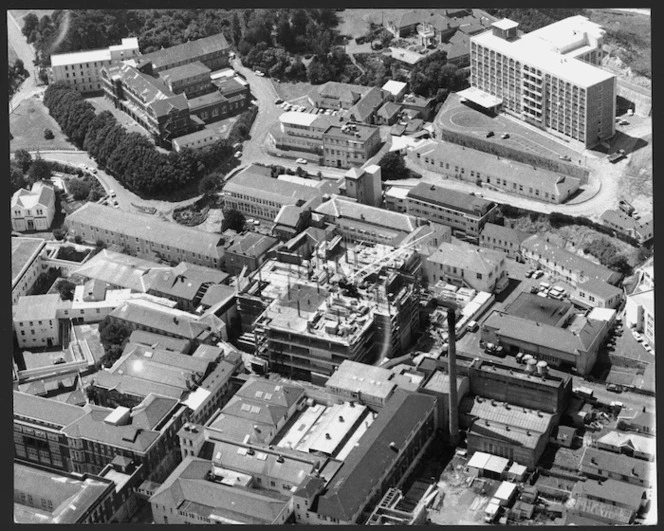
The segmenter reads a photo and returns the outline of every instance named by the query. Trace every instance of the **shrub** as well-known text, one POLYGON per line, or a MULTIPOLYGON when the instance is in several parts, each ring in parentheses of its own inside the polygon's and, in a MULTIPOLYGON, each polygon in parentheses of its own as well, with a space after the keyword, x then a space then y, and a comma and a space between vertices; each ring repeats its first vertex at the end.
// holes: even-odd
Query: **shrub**
POLYGON ((54 139, 54 133, 48 128, 44 130, 44 137, 46 140, 50 140, 54 139))

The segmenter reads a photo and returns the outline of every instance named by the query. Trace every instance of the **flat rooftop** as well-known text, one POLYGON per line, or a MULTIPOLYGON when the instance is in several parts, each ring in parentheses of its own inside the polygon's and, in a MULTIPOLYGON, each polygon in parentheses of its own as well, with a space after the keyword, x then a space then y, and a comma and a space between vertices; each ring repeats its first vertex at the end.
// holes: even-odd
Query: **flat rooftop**
POLYGON ((530 293, 522 292, 505 310, 508 314, 551 326, 557 326, 562 318, 571 310, 573 306, 570 302, 540 297, 530 293))

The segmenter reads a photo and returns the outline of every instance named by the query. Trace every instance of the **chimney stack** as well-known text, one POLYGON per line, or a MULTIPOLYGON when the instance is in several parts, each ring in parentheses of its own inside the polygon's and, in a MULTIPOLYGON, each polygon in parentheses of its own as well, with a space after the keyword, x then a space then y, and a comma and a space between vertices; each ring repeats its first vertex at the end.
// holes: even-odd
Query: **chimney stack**
POLYGON ((449 421, 450 445, 455 446, 458 444, 459 436, 458 411, 457 383, 456 362, 456 338, 455 333, 456 317, 454 308, 448 308, 447 313, 448 334, 449 384, 449 421))

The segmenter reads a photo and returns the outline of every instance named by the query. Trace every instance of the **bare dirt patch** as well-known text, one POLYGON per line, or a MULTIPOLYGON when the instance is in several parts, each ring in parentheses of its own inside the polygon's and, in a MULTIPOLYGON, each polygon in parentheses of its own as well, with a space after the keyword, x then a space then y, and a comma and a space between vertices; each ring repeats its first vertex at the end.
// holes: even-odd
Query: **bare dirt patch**
POLYGON ((290 101, 308 95, 313 88, 312 84, 303 82, 295 83, 285 82, 281 83, 271 80, 275 89, 279 95, 279 97, 285 101, 290 101))

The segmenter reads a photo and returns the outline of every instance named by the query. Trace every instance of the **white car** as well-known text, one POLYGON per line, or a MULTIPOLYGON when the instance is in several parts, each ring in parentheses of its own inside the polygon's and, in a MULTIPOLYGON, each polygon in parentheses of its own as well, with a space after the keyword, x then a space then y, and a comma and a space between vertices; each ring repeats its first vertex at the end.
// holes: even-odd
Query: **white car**
POLYGON ((109 197, 114 198, 116 197, 116 194, 113 189, 109 189, 108 193, 109 197))
POLYGON ((297 158, 295 162, 298 164, 307 164, 308 161, 306 159, 302 158, 297 158))
POLYGON ((255 73, 256 76, 260 77, 264 77, 265 75, 264 73, 258 70, 256 70, 255 73))

